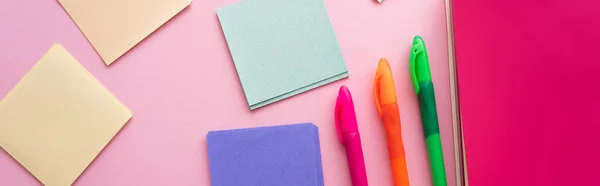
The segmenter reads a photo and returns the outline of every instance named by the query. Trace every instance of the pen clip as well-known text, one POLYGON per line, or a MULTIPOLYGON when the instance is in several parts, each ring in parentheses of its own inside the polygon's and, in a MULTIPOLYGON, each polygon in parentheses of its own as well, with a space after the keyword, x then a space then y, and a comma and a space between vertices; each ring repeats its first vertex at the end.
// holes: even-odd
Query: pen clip
POLYGON ((411 79, 411 81, 413 85, 415 93, 418 94, 420 91, 420 89, 417 77, 416 66, 416 60, 418 60, 418 56, 422 51, 420 50, 421 46, 421 43, 417 43, 419 44, 413 44, 411 48, 410 55, 409 64, 409 68, 411 79))
POLYGON ((383 111, 382 109, 381 98, 380 85, 381 75, 377 74, 376 74, 374 81, 374 95, 376 106, 376 108, 380 117, 384 116, 383 115, 383 111))
POLYGON ((339 100, 339 95, 336 101, 335 111, 334 118, 335 116, 335 121, 336 131, 339 139, 342 144, 344 144, 344 142, 341 131, 340 127, 341 123, 342 122, 340 118, 341 116, 341 112, 342 104, 339 100))

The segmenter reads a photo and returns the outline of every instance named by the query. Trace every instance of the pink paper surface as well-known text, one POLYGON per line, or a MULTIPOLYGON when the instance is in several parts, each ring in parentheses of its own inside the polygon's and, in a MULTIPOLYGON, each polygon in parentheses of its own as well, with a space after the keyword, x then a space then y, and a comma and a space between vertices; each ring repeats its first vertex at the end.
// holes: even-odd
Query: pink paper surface
MULTIPOLYGON (((324 0, 350 73, 348 78, 253 111, 249 110, 215 12, 217 8, 233 3, 237 0, 196 1, 110 66, 106 66, 57 1, 47 0, 5 1, 0 8, 0 97, 4 97, 54 43, 60 43, 105 86, 134 113, 131 120, 78 179, 75 185, 210 185, 206 139, 206 131, 213 130, 307 122, 313 122, 319 127, 325 184, 329 186, 346 186, 351 184, 345 152, 336 135, 333 115, 337 91, 342 84, 351 88, 357 112, 369 182, 373 186, 392 185, 392 180, 383 125, 377 114, 372 92, 373 80, 379 58, 386 57, 394 69, 411 185, 426 186, 431 184, 417 101, 411 86, 407 62, 413 37, 418 34, 423 36, 427 43, 436 91, 449 185, 454 185, 453 150, 447 62, 447 42, 444 0, 387 0, 381 4, 368 0, 353 1, 324 0)), ((0 185, 39 185, 38 181, 4 151, 0 151, 0 185)))
POLYGON ((600 141, 598 137, 600 130, 600 98, 600 86, 600 58, 598 51, 600 40, 600 23, 599 2, 591 0, 552 1, 536 0, 506 0, 502 1, 454 0, 453 7, 457 66, 460 92, 460 98, 469 181, 471 186, 555 186, 598 185, 600 161, 600 141))

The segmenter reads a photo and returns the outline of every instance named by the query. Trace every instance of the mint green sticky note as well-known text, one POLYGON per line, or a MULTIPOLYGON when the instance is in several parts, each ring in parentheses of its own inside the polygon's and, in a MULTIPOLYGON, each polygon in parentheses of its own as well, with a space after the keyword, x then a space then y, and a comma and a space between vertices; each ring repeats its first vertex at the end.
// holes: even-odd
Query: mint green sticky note
POLYGON ((244 0, 234 4, 218 9, 217 13, 250 109, 252 110, 338 80, 348 76, 348 72, 331 24, 324 5, 323 0, 244 0))

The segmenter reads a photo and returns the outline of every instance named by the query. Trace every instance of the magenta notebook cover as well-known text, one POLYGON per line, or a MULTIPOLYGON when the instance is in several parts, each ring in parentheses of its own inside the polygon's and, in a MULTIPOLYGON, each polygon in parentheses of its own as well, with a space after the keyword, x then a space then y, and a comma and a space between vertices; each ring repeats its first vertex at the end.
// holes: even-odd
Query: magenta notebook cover
POLYGON ((452 0, 454 38, 458 89, 469 186, 557 186, 600 185, 600 0, 452 0))

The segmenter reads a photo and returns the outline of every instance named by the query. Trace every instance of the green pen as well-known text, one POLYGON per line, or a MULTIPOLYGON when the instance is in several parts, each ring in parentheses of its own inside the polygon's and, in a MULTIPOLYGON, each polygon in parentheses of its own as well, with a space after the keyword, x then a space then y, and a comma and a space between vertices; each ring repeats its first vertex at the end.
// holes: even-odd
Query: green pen
POLYGON ((418 96, 422 122, 425 137, 429 160, 432 176, 433 186, 445 186, 447 185, 444 161, 440 136, 434 90, 426 48, 424 41, 420 36, 415 36, 413 42, 410 54, 409 66, 412 82, 415 92, 418 96))

